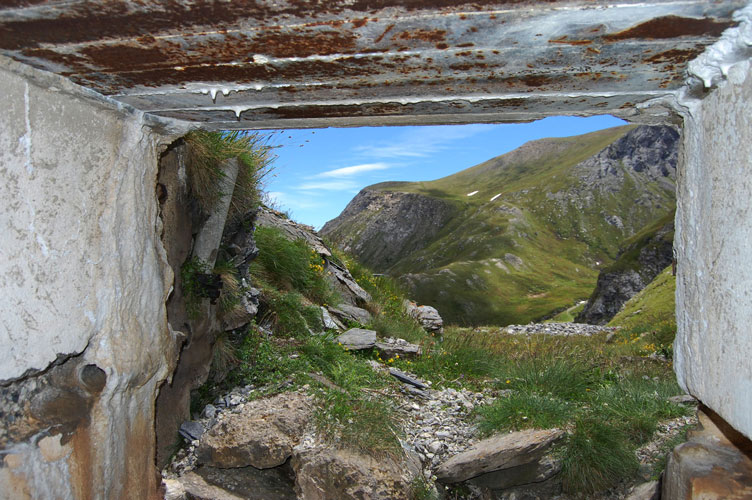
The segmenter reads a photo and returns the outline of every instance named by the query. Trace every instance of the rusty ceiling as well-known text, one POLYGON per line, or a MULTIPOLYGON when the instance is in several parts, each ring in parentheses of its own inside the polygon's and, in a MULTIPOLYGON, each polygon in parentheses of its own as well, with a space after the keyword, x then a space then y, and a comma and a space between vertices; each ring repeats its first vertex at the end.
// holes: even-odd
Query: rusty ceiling
POLYGON ((527 120, 555 114, 613 113, 628 117, 636 114, 638 105, 679 88, 686 77, 686 63, 715 41, 723 30, 733 25, 732 12, 746 4, 744 0, 555 1, 359 0, 111 0, 98 2, 79 0, 0 0, 0 53, 27 64, 65 76, 79 84, 153 115, 203 123, 208 128, 257 128, 371 124, 438 123, 527 120))

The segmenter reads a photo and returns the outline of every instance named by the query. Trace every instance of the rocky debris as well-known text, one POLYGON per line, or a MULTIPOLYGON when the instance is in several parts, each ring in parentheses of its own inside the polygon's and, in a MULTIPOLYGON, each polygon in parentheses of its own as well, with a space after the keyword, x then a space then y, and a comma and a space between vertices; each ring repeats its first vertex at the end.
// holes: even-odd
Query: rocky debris
POLYGON ((560 336, 570 336, 579 335, 590 336, 601 333, 615 333, 619 328, 601 326, 579 323, 553 323, 531 323, 527 325, 509 325, 503 329, 503 332, 510 334, 540 334, 560 336))
POLYGON ((373 348, 376 343, 376 331, 358 328, 352 328, 334 339, 344 347, 350 350, 361 350, 373 348))
POLYGON ((389 374, 396 378, 401 382, 408 384, 415 387, 419 389, 426 389, 429 387, 427 385, 418 379, 410 376, 407 374, 395 368, 389 368, 389 374))
POLYGON ((564 432, 557 429, 547 430, 525 430, 496 436, 480 441, 467 450, 451 458, 440 465, 435 472, 439 481, 448 484, 460 482, 492 472, 528 464, 539 461, 555 442, 563 437, 564 432))
POLYGON ((678 446, 670 453, 662 484, 662 498, 670 499, 679 498, 718 498, 741 499, 752 498, 752 442, 733 428, 710 410, 699 410, 697 414, 699 421, 699 428, 688 433, 688 441, 678 446))
POLYGON ((422 354, 422 350, 420 346, 415 344, 409 343, 403 339, 386 338, 379 342, 376 342, 375 346, 382 356, 388 358, 392 358, 396 356, 405 358, 418 356, 422 354))
POLYGON ((649 481, 638 485, 632 488, 625 500, 660 500, 661 494, 660 481, 649 481))
POLYGON ((357 323, 364 325, 370 323, 372 316, 367 310, 347 304, 342 303, 335 307, 327 307, 328 311, 337 319, 344 323, 351 322, 357 323))
POLYGON ((428 389, 420 391, 423 396, 419 399, 407 399, 400 408, 406 416, 402 419, 406 444, 416 451, 424 469, 424 478, 431 479, 434 470, 441 462, 462 451, 476 442, 475 427, 471 422, 469 417, 475 408, 496 399, 490 394, 476 393, 467 389, 457 390, 450 388, 439 390, 428 389))
POLYGON ((405 307, 407 314, 417 320, 426 331, 439 334, 443 333, 443 320, 436 309, 432 306, 422 305, 418 306, 415 302, 405 301, 405 307))
POLYGON ((419 466, 408 459, 401 463, 389 457, 378 459, 322 444, 310 443, 296 447, 291 463, 296 476, 296 490, 299 497, 307 500, 358 499, 408 500, 412 498, 411 485, 413 478, 419 474, 419 466))
POLYGON ((217 424, 201 437, 197 452, 198 462, 221 468, 253 466, 260 469, 279 466, 287 460, 292 453, 292 449, 300 440, 310 419, 312 409, 309 398, 301 393, 283 393, 276 396, 239 405, 237 412, 228 414, 220 413, 217 424))
POLYGON ((680 417, 659 423, 650 442, 645 444, 636 450, 636 454, 641 465, 642 471, 650 471, 657 461, 665 456, 665 443, 677 436, 683 429, 697 424, 697 417, 693 415, 689 416, 680 417))

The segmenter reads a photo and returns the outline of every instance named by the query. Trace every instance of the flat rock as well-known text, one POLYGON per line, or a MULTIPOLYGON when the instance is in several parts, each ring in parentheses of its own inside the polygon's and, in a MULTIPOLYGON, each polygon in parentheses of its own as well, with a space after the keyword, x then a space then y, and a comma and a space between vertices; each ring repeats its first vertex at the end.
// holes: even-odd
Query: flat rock
POLYGON ((348 304, 343 303, 335 307, 329 307, 328 311, 340 320, 344 322, 349 321, 355 322, 364 325, 368 324, 372 318, 371 314, 367 310, 348 304))
POLYGON ((205 429, 202 423, 195 421, 187 421, 182 423, 179 429, 179 434, 187 440, 191 441, 200 439, 205 432, 205 429))
POLYGON ((202 436, 197 451, 198 462, 220 468, 243 467, 251 466, 261 469, 282 465, 290 456, 293 448, 299 441, 310 419, 311 413, 311 405, 308 397, 299 393, 283 393, 270 398, 262 399, 246 403, 239 412, 230 414, 202 436))
POLYGON ((692 396, 687 394, 682 394, 684 395, 679 395, 668 398, 668 401, 676 404, 691 405, 695 405, 698 403, 697 399, 692 396))
POLYGON ((439 481, 446 483, 454 483, 464 481, 491 472, 514 467, 538 461, 554 443, 563 436, 564 432, 558 429, 547 430, 526 430, 495 436, 479 442, 467 450, 451 458, 440 465, 436 471, 436 475, 439 481))
POLYGON ((376 341, 376 331, 357 328, 353 328, 338 336, 335 340, 340 343, 346 348, 350 350, 360 350, 374 348, 376 341))
POLYGON ((494 490, 502 490, 514 487, 535 483, 541 483, 552 478, 561 471, 561 462, 548 457, 544 457, 539 461, 535 461, 513 467, 503 469, 483 474, 469 480, 470 483, 479 487, 494 490))
POLYGON ((423 352, 420 346, 415 344, 409 343, 401 339, 385 339, 380 342, 376 342, 375 347, 382 353, 383 357, 391 358, 397 355, 401 357, 414 357, 418 356, 423 352))
POLYGON ((413 498, 411 484, 419 472, 419 465, 408 460, 403 463, 399 463, 387 458, 378 460, 347 450, 319 444, 307 447, 297 447, 290 462, 295 473, 297 497, 309 500, 337 500, 360 499, 407 500, 413 498))
POLYGON ((428 389, 428 386, 419 380, 408 375, 401 371, 394 368, 390 368, 389 371, 390 374, 402 382, 413 386, 423 390, 428 389))

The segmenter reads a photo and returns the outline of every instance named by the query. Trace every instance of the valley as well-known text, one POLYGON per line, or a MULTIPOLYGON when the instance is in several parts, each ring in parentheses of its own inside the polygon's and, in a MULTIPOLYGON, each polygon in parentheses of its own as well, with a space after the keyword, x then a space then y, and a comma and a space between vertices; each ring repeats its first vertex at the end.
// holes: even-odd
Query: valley
POLYGON ((674 189, 678 133, 670 127, 623 126, 576 137, 532 141, 511 152, 444 178, 426 182, 377 184, 363 189, 339 216, 322 227, 321 234, 376 271, 397 278, 416 301, 435 306, 449 323, 470 325, 523 323, 545 319, 581 300, 588 299, 595 286, 599 271, 616 260, 623 242, 674 211, 675 198, 674 189))

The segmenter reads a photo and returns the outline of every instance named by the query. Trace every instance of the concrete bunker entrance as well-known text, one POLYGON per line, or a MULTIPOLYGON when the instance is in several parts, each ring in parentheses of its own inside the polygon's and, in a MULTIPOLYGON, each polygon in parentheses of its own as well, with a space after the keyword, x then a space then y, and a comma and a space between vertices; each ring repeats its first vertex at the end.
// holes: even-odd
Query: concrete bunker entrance
MULTIPOLYGON (((294 52, 243 49, 259 55, 245 64, 255 72, 254 81, 274 80, 274 75, 324 76, 336 67, 341 75, 381 75, 378 80, 286 86, 285 82, 233 86, 231 75, 242 65, 222 61, 224 83, 206 76, 204 56, 182 46, 180 27, 198 25, 188 12, 170 18, 173 32, 159 39, 143 33, 86 30, 107 40, 80 39, 65 28, 125 14, 102 7, 93 12, 49 13, 44 5, 3 8, 2 72, 7 118, 1 126, 5 234, 3 274, 10 306, 3 314, 2 398, 32 402, 45 373, 52 374, 59 354, 72 353, 79 369, 71 371, 80 382, 54 388, 90 403, 86 418, 20 408, 18 416, 3 416, 1 487, 14 498, 42 497, 53 488, 59 498, 154 497, 157 487, 154 464, 154 402, 160 384, 174 372, 177 338, 165 319, 173 274, 160 239, 159 205, 154 192, 159 152, 173 139, 202 120, 209 129, 377 124, 518 121, 548 113, 612 112, 638 122, 683 122, 683 145, 680 162, 676 246, 679 260, 677 370, 681 384, 748 438, 752 433, 749 360, 751 347, 745 328, 751 322, 749 252, 750 147, 749 104, 752 100, 748 39, 749 15, 742 2, 708 5, 693 2, 683 14, 674 2, 655 2, 656 14, 621 18, 606 9, 605 33, 567 32, 537 44, 555 56, 575 58, 607 58, 629 41, 640 52, 646 39, 687 45, 652 51, 631 63, 617 57, 616 64, 635 68, 620 75, 589 66, 575 76, 572 63, 558 76, 527 67, 524 52, 517 58, 461 46, 460 33, 490 33, 507 8, 496 5, 491 10, 447 7, 454 23, 446 30, 399 25, 437 17, 435 11, 405 18, 401 5, 386 5, 376 16, 364 8, 360 17, 338 5, 323 24, 308 12, 281 13, 280 21, 304 17, 298 24, 313 32, 292 38, 294 52), (332 31, 343 12, 353 17, 348 22, 378 49, 370 53, 356 35, 356 46, 316 30, 332 31), (429 65, 441 59, 441 71, 409 74, 427 76, 399 84, 400 65, 429 65), (509 75, 492 79, 484 97, 481 76, 493 67, 506 67, 509 75), (176 41, 189 56, 180 65, 161 44, 176 41), (329 50, 306 54, 308 39, 329 39, 329 50), (387 94, 362 97, 357 94, 375 86, 387 94), (687 61, 699 56, 686 83, 687 61), (729 27, 723 42, 701 55, 729 27), (144 81, 167 86, 155 93, 144 81), (385 74, 374 70, 387 62, 393 66, 385 74), (648 30, 663 25, 663 39, 648 30), (489 26, 476 26, 470 21, 482 18, 489 26), (257 93, 265 99, 245 101, 257 93), (465 62, 474 58, 487 67, 465 62)), ((217 30, 198 30, 201 43, 208 45, 217 30)), ((530 40, 539 39, 535 23, 528 27, 530 40)), ((143 20, 155 13, 136 10, 143 20)), ((256 12, 256 21, 272 17, 256 12)))

